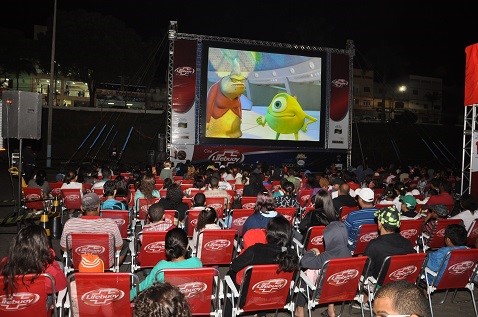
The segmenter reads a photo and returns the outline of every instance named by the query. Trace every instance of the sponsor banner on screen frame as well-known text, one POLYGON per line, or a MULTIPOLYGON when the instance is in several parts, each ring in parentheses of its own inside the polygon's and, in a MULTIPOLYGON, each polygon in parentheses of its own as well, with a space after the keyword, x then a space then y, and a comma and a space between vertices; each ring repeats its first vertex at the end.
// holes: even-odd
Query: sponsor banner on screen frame
POLYGON ((349 107, 350 85, 349 56, 344 54, 331 54, 331 80, 329 121, 328 142, 328 148, 333 149, 347 149, 349 141, 349 107))

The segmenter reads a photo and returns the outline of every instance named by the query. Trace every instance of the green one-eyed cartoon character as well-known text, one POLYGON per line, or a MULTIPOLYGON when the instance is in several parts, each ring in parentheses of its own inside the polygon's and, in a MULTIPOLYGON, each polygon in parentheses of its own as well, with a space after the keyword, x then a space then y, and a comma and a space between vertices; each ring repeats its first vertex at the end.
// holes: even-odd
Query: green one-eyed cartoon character
POLYGON ((256 119, 256 122, 263 127, 267 123, 276 133, 276 140, 279 139, 280 134, 294 134, 296 140, 298 140, 298 135, 299 129, 306 133, 307 129, 307 126, 312 123, 317 121, 317 119, 309 115, 303 111, 295 96, 292 96, 286 93, 278 93, 272 100, 267 110, 264 120, 264 122, 261 116, 256 119))

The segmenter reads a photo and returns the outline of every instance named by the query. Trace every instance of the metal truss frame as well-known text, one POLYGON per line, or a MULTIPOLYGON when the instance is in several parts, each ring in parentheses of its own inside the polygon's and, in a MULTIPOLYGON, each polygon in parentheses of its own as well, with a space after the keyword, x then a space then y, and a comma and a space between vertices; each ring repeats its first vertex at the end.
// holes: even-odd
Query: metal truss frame
POLYGON ((461 188, 461 194, 467 193, 471 193, 472 179, 473 168, 475 158, 473 154, 477 152, 472 150, 475 145, 473 142, 475 133, 478 132, 478 124, 477 119, 478 103, 470 106, 465 107, 463 137, 462 167, 461 188))

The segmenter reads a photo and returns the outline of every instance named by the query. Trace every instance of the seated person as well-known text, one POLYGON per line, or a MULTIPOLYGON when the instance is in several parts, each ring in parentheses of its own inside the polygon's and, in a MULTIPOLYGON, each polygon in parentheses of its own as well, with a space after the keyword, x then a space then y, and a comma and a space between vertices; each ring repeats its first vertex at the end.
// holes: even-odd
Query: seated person
POLYGON ((200 258, 201 254, 202 238, 202 234, 199 234, 206 229, 222 229, 217 223, 217 214, 215 210, 211 207, 207 207, 202 209, 198 216, 196 228, 194 230, 192 240, 193 245, 193 249, 197 249, 196 257, 200 258))
POLYGON ((437 204, 439 205, 430 205, 429 207, 427 216, 424 219, 424 225, 423 229, 424 239, 425 244, 433 233, 437 222, 439 218, 446 219, 448 216, 448 210, 446 206, 441 204, 437 204))
MULTIPOLYGON (((443 260, 449 251, 456 249, 463 249, 467 248, 466 244, 467 240, 467 232, 465 228, 461 225, 457 224, 450 224, 445 230, 444 237, 446 246, 432 252, 429 252, 427 258, 426 267, 433 271, 438 273, 438 274, 435 280, 434 285, 438 284, 444 271, 446 267, 447 261, 444 266, 442 266, 440 272, 438 271, 443 260)), ((427 278, 430 283, 432 282, 434 277, 430 274, 427 274, 427 278)))
POLYGON ((163 283, 157 283, 138 294, 138 295, 134 301, 134 307, 133 316, 138 317, 149 317, 153 316, 170 317, 190 317, 191 315, 190 307, 184 295, 177 287, 170 284, 170 283, 165 282, 163 283))
POLYGON ((410 195, 406 195, 404 196, 400 196, 401 208, 401 218, 404 219, 418 219, 421 215, 422 214, 416 212, 415 210, 417 203, 417 202, 414 196, 410 195))
MULTIPOLYGON (((164 275, 160 273, 156 279, 156 276, 158 272, 163 269, 170 269, 175 268, 179 269, 188 268, 198 268, 202 267, 202 263, 198 257, 188 257, 188 238, 186 232, 180 228, 173 228, 167 232, 165 239, 165 244, 166 260, 162 260, 155 265, 151 271, 139 285, 139 291, 142 291, 150 287, 157 282, 162 282, 164 279, 164 275)), ((129 298, 134 299, 136 296, 136 288, 132 288, 129 298)))
POLYGON ((128 209, 127 205, 124 203, 115 199, 116 191, 116 185, 115 181, 111 180, 109 180, 104 183, 103 189, 104 187, 104 195, 106 199, 101 205, 100 210, 123 210, 127 211, 128 209))
MULTIPOLYGON (((175 227, 172 223, 165 220, 165 212, 163 207, 158 203, 154 203, 149 207, 145 225, 143 227, 142 232, 153 231, 167 231, 175 227)), ((142 241, 142 235, 139 235, 140 241, 142 241)))

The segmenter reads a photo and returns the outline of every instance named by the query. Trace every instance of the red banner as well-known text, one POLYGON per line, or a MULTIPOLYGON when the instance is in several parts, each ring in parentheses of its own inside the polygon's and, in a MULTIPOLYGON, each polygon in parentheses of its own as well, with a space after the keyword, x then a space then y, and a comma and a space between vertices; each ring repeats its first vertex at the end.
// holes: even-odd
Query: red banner
POLYGON ((197 42, 193 40, 176 40, 174 44, 174 56, 173 69, 174 67, 173 80, 172 107, 175 112, 184 113, 190 109, 194 103, 196 86, 196 52, 197 42))
POLYGON ((466 56, 465 79, 464 106, 470 106, 478 103, 478 43, 466 47, 465 50, 466 56))

